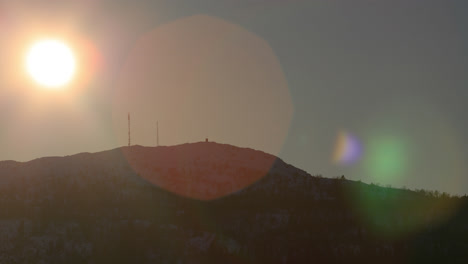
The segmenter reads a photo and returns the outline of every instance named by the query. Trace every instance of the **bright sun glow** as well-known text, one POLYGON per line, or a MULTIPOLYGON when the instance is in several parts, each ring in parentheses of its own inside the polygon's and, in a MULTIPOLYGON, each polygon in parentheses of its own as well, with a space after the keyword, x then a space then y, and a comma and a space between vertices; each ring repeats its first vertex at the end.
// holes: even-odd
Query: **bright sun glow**
POLYGON ((70 48, 62 42, 55 40, 44 40, 36 43, 30 49, 26 59, 27 70, 33 79, 41 85, 50 88, 58 88, 68 83, 73 77, 75 70, 75 58, 70 48))

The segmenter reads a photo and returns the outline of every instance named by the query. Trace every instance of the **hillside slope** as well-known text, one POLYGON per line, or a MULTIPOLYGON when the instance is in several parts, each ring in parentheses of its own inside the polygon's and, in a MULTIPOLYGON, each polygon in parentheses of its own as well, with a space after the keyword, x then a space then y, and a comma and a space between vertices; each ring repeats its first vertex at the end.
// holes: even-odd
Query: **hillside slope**
POLYGON ((0 161, 0 263, 219 263, 309 263, 313 261, 321 263, 360 261, 377 261, 385 263, 409 263, 431 261, 457 263, 465 263, 468 257, 468 222, 466 198, 436 197, 419 192, 382 187, 340 179, 330 179, 312 176, 271 155, 258 151, 227 145, 203 142, 169 147, 150 147, 132 146, 96 153, 83 153, 71 156, 42 158, 23 163, 11 161, 0 161))
MULTIPOLYGON (((109 174, 121 177, 134 174, 162 188, 182 196, 203 200, 212 200, 240 190, 252 184, 271 172, 276 172, 286 175, 297 173, 307 175, 306 173, 285 163, 273 155, 247 148, 241 148, 230 145, 210 142, 201 142, 168 147, 164 146, 156 147, 131 146, 97 153, 82 153, 70 156, 41 158, 28 162, 22 163, 11 161, 0 162, 0 175, 18 175, 26 181, 33 181, 37 178, 46 175, 58 176, 63 175, 74 176, 84 174, 94 174, 96 178, 109 174)), ((0 182, 8 183, 12 179, 8 177, 1 177, 0 182)))

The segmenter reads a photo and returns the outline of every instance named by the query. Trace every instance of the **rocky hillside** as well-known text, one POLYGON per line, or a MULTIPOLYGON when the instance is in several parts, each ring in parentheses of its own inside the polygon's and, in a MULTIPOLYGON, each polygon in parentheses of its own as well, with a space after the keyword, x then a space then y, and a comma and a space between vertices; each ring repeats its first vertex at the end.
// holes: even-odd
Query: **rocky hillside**
POLYGON ((9 161, 0 162, 0 263, 283 263, 323 263, 365 261, 377 261, 385 263, 405 263, 424 262, 428 260, 444 263, 465 263, 468 258, 468 230, 467 199, 427 192, 385 188, 339 178, 331 179, 311 175, 263 152, 221 144, 203 142, 167 147, 150 147, 132 146, 96 153, 83 153, 71 156, 43 158, 24 163, 9 161))

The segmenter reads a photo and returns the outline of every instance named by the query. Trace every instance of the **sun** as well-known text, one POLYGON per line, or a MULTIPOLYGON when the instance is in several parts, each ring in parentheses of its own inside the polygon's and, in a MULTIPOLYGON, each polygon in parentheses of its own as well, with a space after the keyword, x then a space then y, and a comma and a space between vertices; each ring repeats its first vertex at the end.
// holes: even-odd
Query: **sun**
POLYGON ((74 55, 71 49, 64 43, 58 40, 53 40, 49 39, 39 41, 33 44, 26 57, 26 68, 31 77, 39 84, 48 88, 58 88, 62 87, 70 82, 75 72, 76 63, 74 55))

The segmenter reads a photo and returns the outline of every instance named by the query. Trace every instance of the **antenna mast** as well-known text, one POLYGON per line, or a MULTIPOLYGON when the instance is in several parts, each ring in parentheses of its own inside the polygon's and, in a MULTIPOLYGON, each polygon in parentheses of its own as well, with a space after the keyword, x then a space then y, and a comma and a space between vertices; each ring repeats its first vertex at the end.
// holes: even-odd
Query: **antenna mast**
POLYGON ((130 128, 130 111, 128 114, 128 146, 132 145, 131 144, 131 136, 130 131, 131 133, 130 128))

